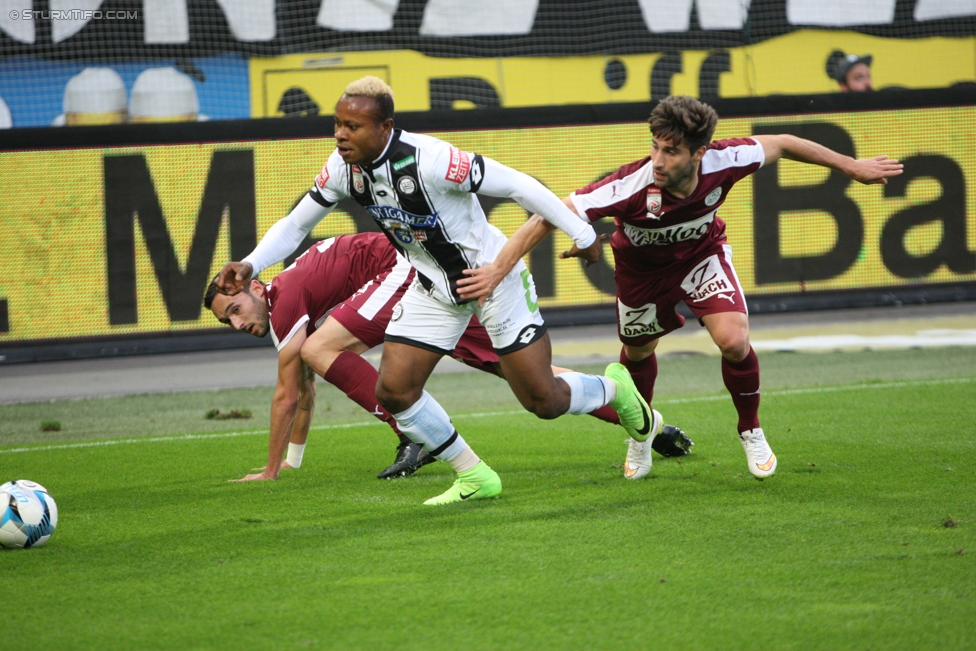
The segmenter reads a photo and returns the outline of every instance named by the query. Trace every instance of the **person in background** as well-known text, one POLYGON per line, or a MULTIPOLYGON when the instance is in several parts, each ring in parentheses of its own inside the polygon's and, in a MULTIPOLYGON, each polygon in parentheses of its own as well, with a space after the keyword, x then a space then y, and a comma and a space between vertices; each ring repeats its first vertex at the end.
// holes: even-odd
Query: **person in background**
POLYGON ((826 63, 826 71, 828 76, 837 82, 842 92, 861 92, 874 90, 872 81, 870 68, 873 58, 870 54, 863 55, 849 54, 845 55, 842 50, 834 50, 829 56, 826 63))

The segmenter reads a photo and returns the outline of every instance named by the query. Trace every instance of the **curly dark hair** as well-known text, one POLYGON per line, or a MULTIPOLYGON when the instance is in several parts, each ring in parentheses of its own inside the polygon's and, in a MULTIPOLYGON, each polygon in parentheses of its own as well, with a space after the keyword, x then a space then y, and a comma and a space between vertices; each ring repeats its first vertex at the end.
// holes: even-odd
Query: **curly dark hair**
MULTIPOLYGON (((208 286, 204 296, 203 303, 204 307, 209 310, 212 309, 212 305, 217 295, 222 294, 216 282, 219 274, 213 278, 208 286)), ((249 280, 242 291, 250 293, 249 286, 250 282, 249 280)), ((259 280, 256 278, 252 278, 252 280, 259 280)))
POLYGON ((676 146, 684 142, 692 152, 710 143, 719 117, 712 107, 690 96, 669 96, 659 102, 652 110, 648 121, 652 135, 672 141, 676 146))

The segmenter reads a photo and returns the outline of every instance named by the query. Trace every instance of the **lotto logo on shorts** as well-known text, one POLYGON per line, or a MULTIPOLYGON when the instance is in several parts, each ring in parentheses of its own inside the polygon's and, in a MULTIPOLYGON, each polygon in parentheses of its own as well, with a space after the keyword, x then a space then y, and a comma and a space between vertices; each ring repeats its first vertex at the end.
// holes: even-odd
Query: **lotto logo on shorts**
POLYGON ((637 337, 660 333, 664 330, 658 322, 656 314, 656 305, 652 303, 637 307, 628 307, 618 299, 618 324, 620 335, 627 337, 637 337))
POLYGON ((694 269, 682 282, 682 287, 694 302, 700 302, 713 297, 723 298, 734 304, 736 286, 730 279, 721 265, 718 255, 712 255, 694 269))
POLYGON ((467 153, 459 150, 452 146, 450 149, 450 161, 445 179, 460 184, 466 180, 470 169, 470 159, 467 153))

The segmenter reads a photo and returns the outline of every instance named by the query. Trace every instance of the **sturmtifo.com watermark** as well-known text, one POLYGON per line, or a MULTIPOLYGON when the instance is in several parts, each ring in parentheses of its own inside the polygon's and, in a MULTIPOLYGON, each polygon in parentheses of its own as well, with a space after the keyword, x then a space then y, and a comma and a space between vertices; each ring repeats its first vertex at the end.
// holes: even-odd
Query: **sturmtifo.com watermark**
POLYGON ((82 20, 86 21, 97 20, 135 20, 139 18, 139 10, 109 10, 105 11, 97 10, 68 9, 64 10, 27 10, 23 11, 11 10, 8 15, 11 20, 82 20))

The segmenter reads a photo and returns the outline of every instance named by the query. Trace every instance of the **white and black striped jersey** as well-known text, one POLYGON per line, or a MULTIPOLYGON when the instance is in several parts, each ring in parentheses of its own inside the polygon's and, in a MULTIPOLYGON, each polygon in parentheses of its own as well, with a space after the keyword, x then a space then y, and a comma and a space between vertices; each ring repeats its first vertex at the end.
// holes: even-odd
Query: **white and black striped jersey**
POLYGON ((488 222, 475 193, 480 188, 485 172, 485 163, 481 156, 460 150, 445 142, 432 137, 394 129, 385 152, 377 161, 368 165, 346 164, 334 150, 308 194, 323 207, 330 208, 343 198, 350 197, 368 210, 390 240, 419 272, 421 281, 428 290, 434 285, 455 304, 463 303, 457 292, 457 283, 464 269, 480 267, 493 261, 506 242, 505 236, 488 222))

